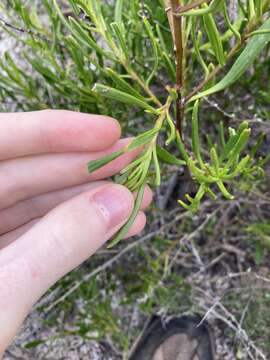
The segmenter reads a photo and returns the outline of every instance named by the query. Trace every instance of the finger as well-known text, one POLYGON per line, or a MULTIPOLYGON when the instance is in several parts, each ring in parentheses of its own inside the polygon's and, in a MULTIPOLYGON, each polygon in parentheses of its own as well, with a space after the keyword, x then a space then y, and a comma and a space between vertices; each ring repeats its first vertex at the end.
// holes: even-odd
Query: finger
POLYGON ((88 183, 51 192, 36 196, 32 198, 21 201, 7 208, 0 210, 0 235, 11 231, 24 224, 25 224, 34 219, 42 217, 55 207, 65 201, 85 191, 91 190, 109 182, 103 181, 98 182, 94 182, 88 183))
POLYGON ((120 136, 120 127, 117 121, 106 116, 92 115, 63 110, 45 110, 41 111, 16 113, 4 113, 0 114, 0 159, 4 159, 17 157, 32 154, 81 151, 98 151, 107 148, 116 142, 120 136))
POLYGON ((15 242, 1 250, 0 259, 0 354, 9 343, 23 320, 33 305, 43 293, 61 277, 84 261, 108 240, 113 234, 117 232, 130 216, 134 202, 132 194, 123 186, 111 184, 103 186, 80 195, 62 204, 52 211, 15 242))
MULTIPOLYGON (((92 182, 51 192, 39 195, 29 199, 24 200, 10 207, 0 210, 0 235, 8 232, 34 219, 42 217, 55 207, 61 203, 81 193, 98 187, 102 185, 108 184, 108 182, 102 181, 97 182, 92 182)), ((146 186, 141 206, 141 209, 148 207, 152 200, 152 192, 150 188, 146 186)), ((1 245, 1 238, 0 240, 0 247, 1 245)))
MULTIPOLYGON (((41 221, 41 218, 37 218, 21 226, 16 229, 4 234, 4 235, 0 236, 0 250, 7 246, 17 239, 32 228, 38 221, 41 221)), ((146 222, 146 217, 144 213, 140 211, 137 216, 126 237, 124 238, 128 238, 133 236, 136 235, 142 231, 145 226, 146 222)))
POLYGON ((21 236, 32 228, 37 222, 41 220, 41 218, 37 218, 23 225, 0 236, 0 250, 4 248, 10 244, 21 236))
POLYGON ((102 157, 125 146, 131 139, 122 139, 110 148, 101 152, 91 153, 82 153, 60 154, 42 155, 20 158, 0 162, 0 210, 17 202, 40 194, 45 193, 95 180, 107 178, 117 173, 131 162, 138 154, 140 150, 136 150, 124 154, 107 165, 91 174, 89 174, 87 167, 87 163, 92 160, 102 157))

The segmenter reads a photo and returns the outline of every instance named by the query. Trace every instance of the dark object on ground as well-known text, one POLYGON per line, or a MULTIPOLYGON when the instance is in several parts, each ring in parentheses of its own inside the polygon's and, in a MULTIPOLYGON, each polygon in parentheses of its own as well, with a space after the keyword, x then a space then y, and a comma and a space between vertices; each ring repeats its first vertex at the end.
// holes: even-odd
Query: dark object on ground
POLYGON ((130 360, 215 360, 212 338, 209 327, 206 322, 198 326, 201 320, 200 316, 189 316, 175 317, 164 323, 159 316, 154 316, 151 320, 143 333, 131 355, 130 360))

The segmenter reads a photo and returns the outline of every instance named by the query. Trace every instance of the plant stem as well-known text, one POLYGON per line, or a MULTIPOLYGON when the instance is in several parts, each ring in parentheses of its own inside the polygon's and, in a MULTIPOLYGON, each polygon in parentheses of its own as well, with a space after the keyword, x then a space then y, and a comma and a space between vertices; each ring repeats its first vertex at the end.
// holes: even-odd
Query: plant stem
MULTIPOLYGON (((6 21, 0 17, 0 27, 5 27, 7 32, 9 28, 10 29, 13 30, 13 31, 25 34, 28 34, 44 41, 52 42, 52 40, 47 38, 46 37, 45 35, 41 34, 26 28, 18 27, 6 21)), ((20 38, 16 36, 17 39, 21 40, 20 38)), ((9 33, 11 33, 10 31, 9 33)), ((13 33, 12 34, 13 36, 13 33)))
POLYGON ((175 57, 176 67, 176 89, 178 97, 176 103, 176 128, 181 135, 182 131, 182 123, 184 114, 183 101, 182 103, 183 83, 184 82, 183 75, 183 44, 182 21, 182 17, 176 16, 174 15, 177 13, 179 6, 179 0, 166 0, 166 10, 171 30, 174 44, 175 57))
POLYGON ((0 18, 0 23, 1 23, 5 26, 11 28, 13 30, 24 33, 28 33, 32 34, 32 32, 30 30, 18 27, 15 26, 5 21, 4 19, 0 18))
POLYGON ((153 102, 158 106, 161 107, 162 105, 160 101, 157 98, 148 85, 138 76, 136 72, 131 69, 125 62, 122 62, 122 63, 126 70, 133 79, 134 80, 142 87, 146 94, 148 94, 153 102))

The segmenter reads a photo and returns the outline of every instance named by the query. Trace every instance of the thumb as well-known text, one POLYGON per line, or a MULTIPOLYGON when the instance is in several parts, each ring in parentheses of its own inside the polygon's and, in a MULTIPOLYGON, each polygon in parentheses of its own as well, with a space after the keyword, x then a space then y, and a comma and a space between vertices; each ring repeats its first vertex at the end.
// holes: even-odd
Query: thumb
POLYGON ((109 184, 104 184, 95 189, 80 195, 62 204, 53 210, 25 234, 13 243, 0 251, 0 354, 15 334, 16 330, 39 297, 62 276, 84 261, 90 256, 123 225, 128 218, 133 208, 133 197, 130 191, 121 185, 109 184))

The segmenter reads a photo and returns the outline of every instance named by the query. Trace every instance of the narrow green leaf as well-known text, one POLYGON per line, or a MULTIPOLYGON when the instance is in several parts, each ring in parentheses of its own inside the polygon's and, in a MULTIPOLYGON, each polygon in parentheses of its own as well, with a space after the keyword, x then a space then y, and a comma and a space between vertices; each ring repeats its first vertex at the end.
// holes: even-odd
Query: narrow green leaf
POLYGON ((147 110, 152 113, 157 113, 156 109, 155 109, 147 103, 141 100, 141 99, 121 91, 105 85, 99 84, 95 84, 92 90, 97 93, 107 98, 112 100, 121 102, 130 105, 137 106, 146 110, 147 110))
POLYGON ((252 21, 255 17, 255 7, 254 0, 248 0, 248 16, 250 21, 252 21))
POLYGON ((220 160, 221 162, 226 159, 236 144, 243 131, 248 128, 248 122, 244 121, 245 122, 242 122, 238 129, 237 134, 234 129, 230 128, 229 129, 230 136, 229 139, 225 145, 220 157, 220 160))
POLYGON ((69 23, 66 22, 71 32, 76 39, 82 44, 86 46, 92 50, 96 51, 102 55, 108 57, 112 58, 111 57, 108 52, 104 51, 104 49, 103 49, 97 45, 96 41, 92 38, 89 32, 84 28, 83 27, 80 22, 76 20, 72 17, 69 17, 69 23))
POLYGON ((24 345, 24 348, 28 349, 32 349, 45 342, 45 340, 41 340, 42 339, 38 340, 34 340, 29 342, 24 345))
MULTIPOLYGON (((212 87, 192 97, 189 101, 194 101, 201 98, 223 90, 232 84, 240 78, 247 69, 255 60, 263 49, 270 41, 270 33, 266 33, 259 36, 253 37, 249 40, 245 48, 242 52, 238 57, 229 71, 222 80, 212 87)), ((270 18, 269 17, 258 30, 270 30, 270 18)))
POLYGON ((207 77, 209 73, 208 67, 207 66, 201 54, 200 49, 200 42, 202 35, 202 31, 198 32, 198 39, 196 39, 195 31, 196 19, 194 18, 192 18, 192 27, 191 31, 192 41, 194 46, 194 50, 196 55, 197 60, 201 65, 204 70, 205 74, 205 77, 207 77))
POLYGON ((156 177, 155 182, 155 186, 160 186, 161 180, 160 167, 157 154, 157 147, 155 146, 153 150, 153 158, 155 169, 156 177))
POLYGON ((167 139, 166 140, 166 145, 168 145, 173 141, 175 140, 176 134, 175 124, 174 124, 172 119, 169 113, 170 112, 167 112, 166 121, 169 126, 170 132, 170 133, 167 139))
POLYGON ((270 160, 270 153, 267 155, 262 159, 258 162, 258 165, 261 167, 265 166, 270 160))
POLYGON ((230 200, 234 199, 234 196, 230 194, 226 188, 221 180, 219 181, 217 181, 217 185, 225 198, 230 200))
POLYGON ((266 136, 266 134, 265 133, 261 133, 258 137, 255 144, 252 146, 251 150, 251 154, 254 158, 255 156, 256 155, 258 150, 261 146, 266 136))
POLYGON ((140 165, 142 166, 139 166, 136 168, 134 170, 128 177, 126 182, 125 185, 127 187, 132 191, 132 190, 137 188, 138 187, 137 185, 142 177, 143 175, 143 167, 141 163, 140 165))
POLYGON ((111 78, 119 89, 120 90, 125 92, 133 96, 142 100, 143 102, 145 99, 145 97, 140 94, 134 87, 135 86, 130 85, 125 79, 112 69, 110 68, 106 68, 105 70, 106 72, 111 78))
POLYGON ((115 22, 120 22, 122 21, 122 17, 123 9, 124 0, 117 0, 115 6, 115 11, 114 16, 115 22))
POLYGON ((225 21, 228 27, 233 33, 236 37, 239 42, 241 42, 241 36, 239 32, 235 26, 231 24, 231 22, 228 13, 227 9, 227 5, 225 1, 223 3, 223 12, 225 21))
POLYGON ((24 84, 22 80, 23 72, 18 68, 13 60, 9 54, 9 53, 6 52, 4 53, 5 65, 2 63, 0 63, 0 67, 7 73, 10 79, 11 79, 20 86, 24 88, 24 84))
POLYGON ((91 173, 96 170, 102 167, 107 164, 113 160, 117 158, 124 153, 124 150, 122 149, 117 151, 116 151, 100 159, 92 160, 88 163, 88 169, 89 173, 91 173))
POLYGON ((218 175, 219 167, 219 161, 217 152, 215 147, 212 147, 210 151, 210 156, 216 173, 216 175, 218 175))
POLYGON ((257 266, 260 266, 263 258, 264 252, 263 245, 261 241, 260 240, 256 240, 255 245, 255 261, 257 266))
POLYGON ((112 240, 110 244, 109 243, 108 248, 111 248, 118 244, 127 234, 130 228, 133 224, 140 209, 141 204, 143 199, 145 184, 143 183, 140 187, 138 191, 133 210, 131 215, 128 221, 127 222, 120 230, 112 240))
POLYGON ((161 162, 171 165, 178 165, 176 166, 186 165, 186 162, 177 158, 165 149, 161 147, 158 145, 156 145, 157 151, 157 155, 161 162))
POLYGON ((190 205, 186 204, 184 201, 180 200, 178 200, 178 203, 185 209, 189 211, 191 210, 191 209, 190 205))
POLYGON ((130 151, 131 151, 139 147, 143 146, 151 141, 158 132, 160 130, 157 128, 153 128, 141 134, 134 139, 133 139, 131 143, 127 145, 127 150, 130 151))
POLYGON ((207 143, 209 148, 212 148, 214 145, 212 138, 210 135, 211 134, 207 134, 205 135, 206 137, 207 143))
POLYGON ((186 150, 182 140, 181 136, 177 130, 176 132, 176 142, 181 155, 182 155, 184 161, 187 163, 189 159, 189 156, 186 150))
POLYGON ((245 147, 249 139, 251 130, 250 129, 246 129, 242 131, 240 136, 235 145, 231 151, 228 156, 228 163, 227 161, 226 167, 228 167, 232 166, 237 157, 242 151, 245 147))
POLYGON ((200 152, 200 143, 199 134, 198 117, 198 113, 199 101, 196 101, 193 108, 192 117, 192 148, 196 158, 202 168, 204 167, 204 163, 202 160, 200 152))
POLYGON ((78 5, 75 0, 68 0, 68 1, 72 7, 74 12, 76 16, 79 16, 80 12, 80 9, 78 5))
POLYGON ((95 25, 96 27, 104 37, 105 38, 106 38, 107 26, 106 20, 104 18, 102 11, 101 2, 100 0, 96 0, 86 1, 82 0, 84 1, 80 1, 81 6, 83 7, 95 25))
POLYGON ((156 23, 156 31, 162 48, 164 52, 169 53, 169 50, 168 45, 165 40, 161 30, 160 24, 158 23, 156 23))
POLYGON ((185 194, 186 199, 192 204, 194 202, 194 198, 192 198, 189 194, 185 194))
POLYGON ((146 182, 146 178, 148 174, 150 165, 151 163, 152 157, 152 153, 149 153, 149 156, 148 156, 143 164, 142 168, 143 170, 142 175, 140 179, 134 187, 129 190, 134 191, 136 190, 142 185, 146 182))
POLYGON ((261 0, 256 0, 255 3, 255 9, 256 17, 258 20, 262 17, 263 11, 263 1, 261 0))
POLYGON ((125 32, 125 28, 123 22, 114 22, 110 24, 118 44, 126 60, 127 59, 129 58, 129 52, 125 38, 126 36, 125 32))
POLYGON ((39 62, 37 59, 29 59, 29 61, 35 70, 41 74, 48 82, 54 85, 58 83, 59 81, 59 80, 56 74, 48 67, 42 64, 40 60, 39 62))
POLYGON ((219 132, 221 144, 223 149, 224 149, 225 145, 225 138, 224 129, 224 125, 222 121, 220 121, 219 126, 219 132))
POLYGON ((209 41, 210 42, 216 58, 220 65, 224 66, 226 62, 226 59, 220 35, 216 25, 215 20, 212 14, 208 14, 203 16, 203 21, 204 25, 209 41))
POLYGON ((205 190, 212 198, 212 199, 216 200, 217 199, 217 195, 211 190, 209 186, 207 186, 206 185, 205 190))

